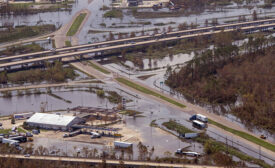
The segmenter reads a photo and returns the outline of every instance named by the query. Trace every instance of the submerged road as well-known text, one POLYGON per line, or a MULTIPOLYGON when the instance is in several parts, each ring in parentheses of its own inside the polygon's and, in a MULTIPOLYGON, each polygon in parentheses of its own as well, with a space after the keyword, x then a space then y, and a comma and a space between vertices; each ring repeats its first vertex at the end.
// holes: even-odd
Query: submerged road
MULTIPOLYGON (((181 168, 203 168, 207 167, 214 168, 219 168, 216 166, 196 165, 186 164, 182 164, 174 163, 176 164, 166 163, 149 162, 145 161, 133 161, 123 160, 121 163, 121 160, 111 160, 107 159, 106 162, 106 164, 111 165, 121 165, 123 162, 123 165, 138 167, 141 166, 158 167, 162 167, 181 168)), ((25 159, 30 160, 34 160, 53 161, 74 162, 82 163, 101 164, 103 163, 103 160, 101 159, 81 158, 69 157, 43 156, 36 156, 24 157, 24 155, 8 154, 10 155, 4 154, 0 154, 0 157, 5 158, 25 159)))

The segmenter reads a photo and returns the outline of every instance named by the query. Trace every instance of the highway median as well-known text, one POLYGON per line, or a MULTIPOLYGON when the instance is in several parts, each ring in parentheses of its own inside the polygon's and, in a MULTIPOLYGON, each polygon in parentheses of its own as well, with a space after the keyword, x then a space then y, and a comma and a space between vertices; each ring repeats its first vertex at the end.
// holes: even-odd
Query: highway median
POLYGON ((247 140, 256 144, 265 148, 274 152, 275 152, 275 145, 272 144, 265 141, 254 136, 249 134, 242 131, 237 130, 233 129, 209 119, 209 123, 227 131, 234 134, 247 140))
POLYGON ((110 74, 110 72, 103 68, 97 65, 91 61, 89 61, 88 64, 89 65, 95 69, 105 74, 110 74))
POLYGON ((130 81, 124 78, 116 78, 117 81, 134 89, 144 93, 150 95, 157 97, 168 102, 177 106, 181 108, 183 108, 186 106, 174 100, 160 94, 146 88, 130 81))
POLYGON ((87 14, 85 13, 81 13, 81 14, 77 16, 77 17, 74 21, 69 30, 67 33, 67 36, 74 36, 78 30, 85 18, 87 14))

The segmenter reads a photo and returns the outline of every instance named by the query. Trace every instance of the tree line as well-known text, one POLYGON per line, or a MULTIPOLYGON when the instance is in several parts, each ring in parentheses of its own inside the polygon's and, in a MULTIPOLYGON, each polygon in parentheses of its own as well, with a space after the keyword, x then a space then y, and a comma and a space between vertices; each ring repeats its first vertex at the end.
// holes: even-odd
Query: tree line
POLYGON ((260 35, 255 37, 250 36, 245 44, 240 47, 232 43, 232 39, 223 32, 215 37, 216 44, 213 49, 209 49, 195 55, 193 59, 189 61, 186 65, 178 71, 168 70, 166 83, 172 88, 184 94, 205 102, 225 104, 227 103, 231 104, 238 101, 239 105, 231 107, 231 112, 241 119, 246 124, 249 126, 257 126, 265 129, 271 132, 275 132, 275 122, 271 119, 275 117, 275 98, 274 94, 275 72, 275 46, 273 46, 275 41, 273 37, 269 38, 260 35))
POLYGON ((32 83, 45 81, 52 82, 63 82, 67 80, 65 79, 74 79, 77 75, 72 67, 63 67, 62 63, 58 61, 57 60, 54 64, 48 63, 47 62, 44 69, 33 69, 15 72, 8 73, 5 71, 0 73, 0 84, 7 84, 8 82, 13 83, 21 83, 28 82, 32 83))

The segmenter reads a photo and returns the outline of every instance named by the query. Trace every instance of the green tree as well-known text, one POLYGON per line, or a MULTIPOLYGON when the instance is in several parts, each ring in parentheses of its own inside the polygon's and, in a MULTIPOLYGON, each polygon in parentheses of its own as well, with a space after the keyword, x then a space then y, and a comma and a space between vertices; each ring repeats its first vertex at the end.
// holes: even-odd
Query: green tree
POLYGON ((5 72, 1 72, 0 75, 0 84, 6 84, 8 81, 7 73, 5 72))

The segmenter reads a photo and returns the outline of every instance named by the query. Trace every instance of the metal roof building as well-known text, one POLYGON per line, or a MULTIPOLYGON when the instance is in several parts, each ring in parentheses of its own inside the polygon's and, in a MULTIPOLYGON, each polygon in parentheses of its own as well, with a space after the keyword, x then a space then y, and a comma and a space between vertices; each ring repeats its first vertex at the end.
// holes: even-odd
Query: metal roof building
POLYGON ((79 123, 83 121, 80 118, 72 116, 67 116, 54 114, 42 113, 35 113, 32 117, 27 120, 26 122, 29 126, 46 129, 62 130, 64 131, 70 129, 71 126, 79 123))

